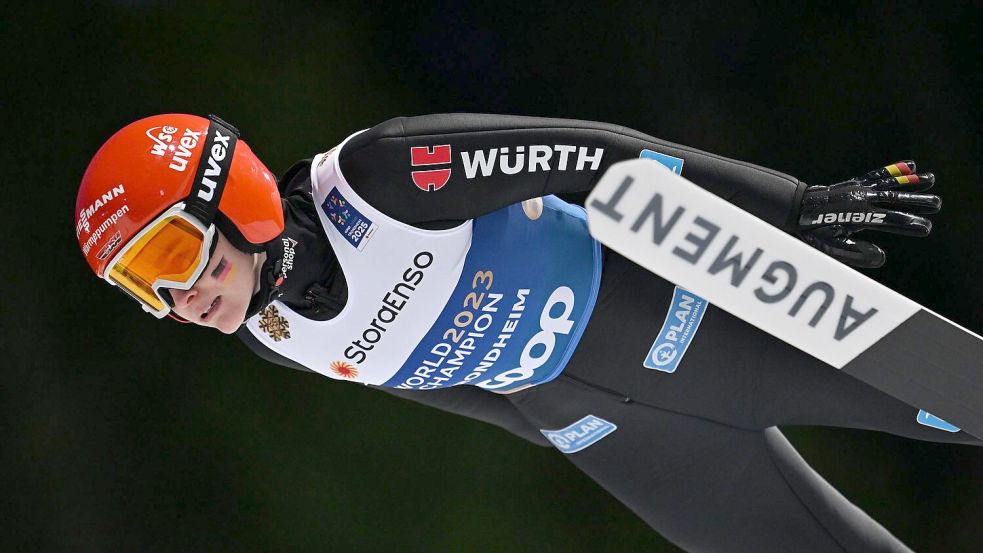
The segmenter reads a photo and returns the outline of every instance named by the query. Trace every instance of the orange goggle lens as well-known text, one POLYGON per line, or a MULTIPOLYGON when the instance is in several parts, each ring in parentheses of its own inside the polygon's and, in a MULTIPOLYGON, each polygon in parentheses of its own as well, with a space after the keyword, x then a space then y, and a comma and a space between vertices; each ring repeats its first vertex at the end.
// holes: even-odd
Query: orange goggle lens
POLYGON ((107 277, 130 295, 156 312, 169 308, 156 289, 163 285, 189 287, 205 257, 205 236, 201 230, 182 217, 176 215, 163 218, 133 243, 109 269, 107 277))

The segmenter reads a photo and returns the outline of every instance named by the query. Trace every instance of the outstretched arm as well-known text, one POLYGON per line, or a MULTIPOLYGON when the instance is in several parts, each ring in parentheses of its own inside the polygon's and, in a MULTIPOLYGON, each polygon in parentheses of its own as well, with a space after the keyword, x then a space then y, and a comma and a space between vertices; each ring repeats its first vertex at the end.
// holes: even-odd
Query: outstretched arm
POLYGON ((339 153, 342 171, 352 188, 377 209, 405 223, 433 228, 446 221, 448 226, 533 197, 554 194, 589 192, 612 163, 645 155, 670 161, 689 180, 786 231, 794 232, 804 186, 794 177, 754 165, 664 141, 621 126, 588 121, 484 114, 442 114, 390 119, 352 138, 339 153))
POLYGON ((803 237, 808 243, 840 261, 860 267, 877 267, 884 263, 884 252, 869 242, 854 240, 853 234, 867 229, 919 236, 927 235, 932 225, 920 215, 937 212, 942 200, 924 192, 935 182, 932 173, 915 174, 914 162, 899 162, 835 185, 809 187, 795 178, 776 171, 661 140, 621 126, 587 121, 483 114, 440 114, 390 119, 350 139, 339 154, 342 171, 351 186, 377 209, 400 221, 423 228, 447 228, 508 205, 544 195, 588 192, 614 162, 641 157, 654 158, 699 186, 783 230, 803 237))

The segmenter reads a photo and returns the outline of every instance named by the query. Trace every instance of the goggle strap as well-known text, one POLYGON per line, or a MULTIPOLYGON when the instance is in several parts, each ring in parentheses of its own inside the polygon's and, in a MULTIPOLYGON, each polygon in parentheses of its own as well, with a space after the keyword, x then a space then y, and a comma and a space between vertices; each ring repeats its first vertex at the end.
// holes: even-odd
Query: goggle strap
POLYGON ((230 171, 238 138, 238 130, 215 116, 209 116, 210 121, 202 154, 194 177, 192 189, 186 201, 186 211, 194 216, 207 227, 213 223, 230 171))

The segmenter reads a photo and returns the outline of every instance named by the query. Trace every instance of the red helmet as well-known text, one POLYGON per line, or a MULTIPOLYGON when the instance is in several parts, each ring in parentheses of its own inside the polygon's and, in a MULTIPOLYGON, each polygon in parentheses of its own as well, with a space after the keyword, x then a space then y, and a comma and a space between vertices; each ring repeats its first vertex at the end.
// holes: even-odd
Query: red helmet
MULTIPOLYGON (((138 238, 146 242, 148 224, 158 224, 163 213, 183 202, 184 206, 177 209, 185 218, 189 214, 206 230, 214 223, 236 248, 253 253, 282 233, 284 226, 283 214, 276 178, 253 153, 246 143, 238 139, 238 131, 216 117, 207 118, 183 114, 163 114, 141 119, 116 132, 96 153, 83 176, 76 203, 76 232, 82 252, 93 271, 105 279, 108 268, 138 238)), ((170 247, 158 242, 158 249, 170 247)))

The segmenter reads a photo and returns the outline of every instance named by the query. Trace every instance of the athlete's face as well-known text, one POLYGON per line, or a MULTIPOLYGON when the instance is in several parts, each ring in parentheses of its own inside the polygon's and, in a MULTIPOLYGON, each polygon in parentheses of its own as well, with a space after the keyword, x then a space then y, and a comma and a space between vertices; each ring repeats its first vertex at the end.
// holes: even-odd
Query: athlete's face
POLYGON ((173 311, 185 319, 198 325, 216 328, 226 334, 235 332, 243 322, 245 314, 253 294, 257 287, 258 276, 265 254, 247 254, 237 249, 219 232, 216 236, 217 244, 207 266, 194 286, 188 290, 170 290, 174 303, 173 311))

